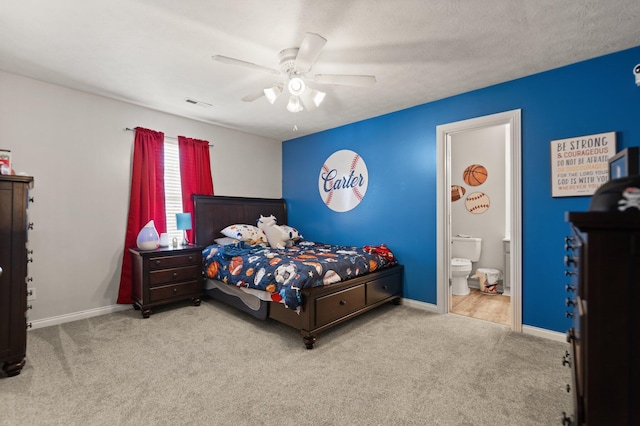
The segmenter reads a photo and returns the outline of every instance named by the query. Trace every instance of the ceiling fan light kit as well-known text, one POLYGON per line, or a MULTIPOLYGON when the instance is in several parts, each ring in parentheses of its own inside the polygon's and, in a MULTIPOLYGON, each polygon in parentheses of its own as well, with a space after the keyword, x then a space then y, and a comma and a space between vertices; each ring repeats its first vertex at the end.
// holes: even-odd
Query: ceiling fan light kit
POLYGON ((264 88, 264 93, 268 101, 272 104, 273 104, 283 91, 283 84, 281 83, 279 84, 275 84, 268 88, 264 88))
MULTIPOLYGON (((214 54, 213 59, 220 62, 252 69, 271 74, 284 74, 287 78, 287 89, 291 95, 287 104, 287 110, 293 112, 299 112, 305 109, 312 110, 318 107, 324 100, 326 93, 308 86, 303 80, 307 79, 322 84, 343 85, 365 87, 373 85, 376 81, 375 76, 367 75, 348 75, 326 74, 311 76, 307 76, 325 44, 328 40, 317 34, 307 32, 299 48, 289 48, 279 51, 279 70, 237 59, 214 54)), ((241 99, 245 102, 251 102, 263 96, 273 105, 284 90, 284 83, 275 83, 260 92, 248 95, 241 99)))
POLYGON ((291 112, 295 113, 299 112, 303 110, 303 108, 300 102, 300 98, 298 96, 294 96, 292 95, 289 100, 288 104, 287 105, 287 110, 291 112))
POLYGON ((295 96, 299 96, 303 94, 306 88, 306 86, 304 82, 301 78, 297 77, 294 77, 289 80, 288 85, 288 89, 291 94, 295 96))

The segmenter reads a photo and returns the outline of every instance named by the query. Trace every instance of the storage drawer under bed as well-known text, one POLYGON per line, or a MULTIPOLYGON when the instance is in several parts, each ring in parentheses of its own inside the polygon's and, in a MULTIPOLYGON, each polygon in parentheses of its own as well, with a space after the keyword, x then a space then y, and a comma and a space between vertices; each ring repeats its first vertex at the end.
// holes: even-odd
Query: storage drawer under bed
POLYGON ((315 301, 316 323, 316 327, 322 326, 358 310, 365 306, 365 285, 361 284, 329 295, 320 297, 315 301))
POLYGON ((394 295, 400 294, 402 283, 401 276, 397 274, 389 275, 370 281, 366 283, 366 304, 369 305, 390 297, 394 295))

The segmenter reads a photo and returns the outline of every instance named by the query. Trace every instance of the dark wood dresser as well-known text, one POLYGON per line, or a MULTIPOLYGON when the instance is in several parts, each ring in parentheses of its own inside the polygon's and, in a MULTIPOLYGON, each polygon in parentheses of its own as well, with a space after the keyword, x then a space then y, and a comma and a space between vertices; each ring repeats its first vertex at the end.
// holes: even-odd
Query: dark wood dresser
POLYGON ((567 268, 567 315, 574 323, 566 335, 572 352, 566 354, 563 363, 572 368, 572 383, 567 388, 574 396, 573 413, 565 414, 562 423, 577 425, 640 425, 640 212, 629 212, 601 212, 567 213, 567 220, 571 223, 572 235, 567 238, 565 262, 567 268))
POLYGON ((33 184, 33 177, 7 176, 1 175, 0 180, 0 334, 0 364, 6 376, 14 376, 19 374, 25 364, 27 323, 26 315, 27 307, 27 281, 28 267, 27 237, 28 227, 27 210, 30 199, 28 193, 33 184))
POLYGON ((194 245, 175 248, 161 248, 154 250, 143 251, 136 248, 130 250, 132 256, 133 274, 133 287, 132 292, 135 308, 141 310, 143 318, 148 318, 152 312, 151 307, 191 298, 196 306, 200 305, 203 294, 202 261, 202 253, 203 247, 194 245))

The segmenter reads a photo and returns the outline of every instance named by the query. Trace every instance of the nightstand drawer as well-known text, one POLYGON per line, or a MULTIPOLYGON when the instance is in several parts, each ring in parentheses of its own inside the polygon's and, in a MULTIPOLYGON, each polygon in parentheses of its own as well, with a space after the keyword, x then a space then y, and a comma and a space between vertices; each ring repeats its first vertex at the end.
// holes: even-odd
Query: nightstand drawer
POLYGON ((365 306, 365 285, 363 284, 330 295, 321 297, 316 300, 316 326, 321 326, 340 318, 352 312, 359 310, 365 306))
POLYGON ((153 270, 171 268, 182 266, 195 265, 199 265, 201 262, 199 253, 190 253, 190 254, 167 256, 151 257, 148 259, 149 265, 149 269, 153 270))
POLYGON ((149 285, 152 287, 172 283, 176 283, 191 280, 198 280, 201 276, 201 268, 198 266, 191 266, 189 267, 167 269, 150 272, 149 277, 149 285))
POLYGON ((149 290, 150 294, 150 302, 155 302, 169 298, 192 294, 197 294, 202 291, 202 281, 191 281, 174 285, 168 285, 152 288, 149 290))

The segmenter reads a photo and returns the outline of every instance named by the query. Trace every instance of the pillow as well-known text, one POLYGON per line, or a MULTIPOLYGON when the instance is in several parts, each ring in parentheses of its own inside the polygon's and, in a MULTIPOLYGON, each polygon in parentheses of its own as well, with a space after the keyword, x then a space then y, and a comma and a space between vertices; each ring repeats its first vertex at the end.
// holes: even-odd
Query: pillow
POLYGON ((250 244, 266 244, 267 240, 266 236, 263 231, 255 226, 246 224, 236 224, 232 225, 229 225, 220 232, 227 237, 247 242, 250 244))
POLYGON ((280 225, 280 226, 288 235, 289 240, 295 241, 303 238, 302 236, 297 229, 294 228, 287 225, 280 225))
POLYGON ((240 241, 236 239, 228 237, 221 237, 214 240, 215 244, 224 245, 234 244, 240 241))

